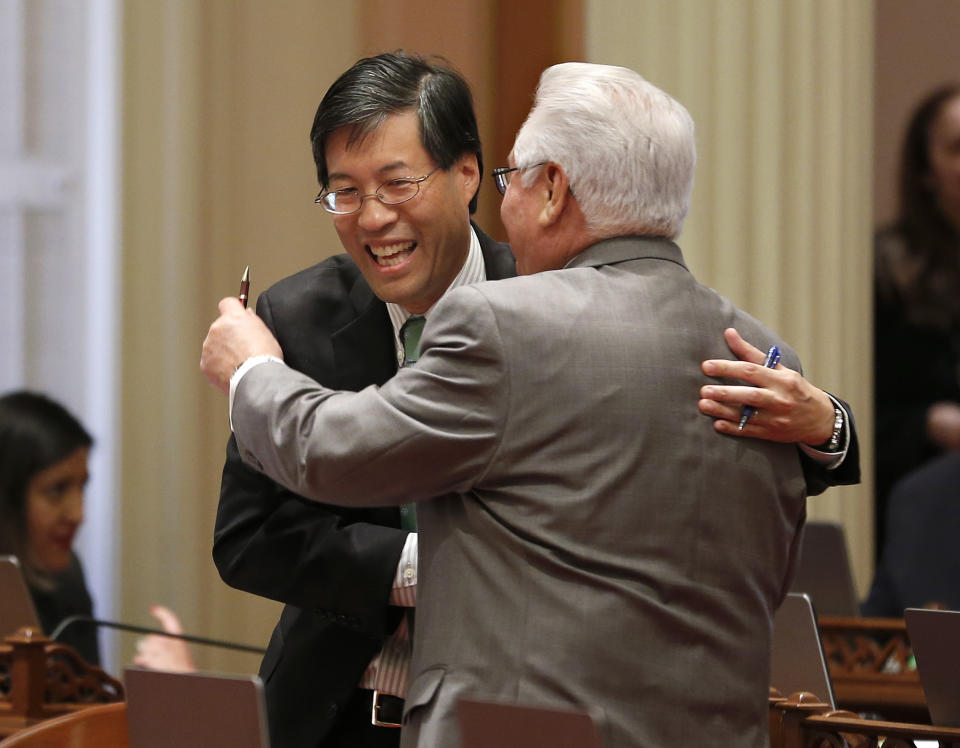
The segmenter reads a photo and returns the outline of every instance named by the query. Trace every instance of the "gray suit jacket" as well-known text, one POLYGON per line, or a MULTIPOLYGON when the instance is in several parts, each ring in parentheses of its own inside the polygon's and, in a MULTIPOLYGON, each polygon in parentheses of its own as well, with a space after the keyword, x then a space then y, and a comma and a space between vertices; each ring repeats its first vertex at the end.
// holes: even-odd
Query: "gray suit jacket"
MULTIPOLYGON (((424 330, 421 361, 384 384, 355 393, 336 393, 283 366, 268 363, 252 369, 238 385, 232 414, 242 458, 302 495, 344 505, 381 505, 440 497, 419 506, 420 558, 417 626, 402 745, 457 746, 455 702, 461 695, 590 708, 599 718, 606 746, 726 745, 766 746, 771 616, 787 588, 804 510, 804 481, 796 447, 720 436, 697 408, 701 360, 729 356, 721 331, 732 325, 761 349, 778 341, 774 334, 691 276, 676 245, 663 240, 628 237, 600 242, 577 257, 563 270, 457 289, 440 302, 424 330)), ((798 369, 796 355, 784 347, 784 363, 798 369)))

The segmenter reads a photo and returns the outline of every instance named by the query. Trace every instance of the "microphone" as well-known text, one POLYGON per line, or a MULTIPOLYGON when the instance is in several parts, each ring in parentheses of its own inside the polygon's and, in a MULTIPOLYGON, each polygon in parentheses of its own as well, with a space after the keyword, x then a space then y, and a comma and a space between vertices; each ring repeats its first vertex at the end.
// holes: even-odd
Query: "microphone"
POLYGON ((77 624, 109 628, 140 634, 153 634, 198 644, 208 645, 263 655, 265 651, 264 649, 233 642, 185 634, 177 634, 154 628, 93 618, 89 616, 79 615, 73 615, 62 620, 56 627, 50 635, 51 639, 58 640, 65 630, 77 624))

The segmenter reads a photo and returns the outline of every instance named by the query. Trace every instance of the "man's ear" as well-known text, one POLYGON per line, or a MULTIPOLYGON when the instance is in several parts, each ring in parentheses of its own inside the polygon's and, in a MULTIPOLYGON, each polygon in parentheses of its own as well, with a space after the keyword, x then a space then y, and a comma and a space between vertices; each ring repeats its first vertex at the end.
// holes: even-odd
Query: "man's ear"
POLYGON ((457 181, 457 185, 465 199, 464 204, 468 204, 476 193, 480 183, 480 174, 477 156, 473 153, 464 153, 454 165, 453 170, 457 181))
POLYGON ((561 166, 549 161, 543 168, 542 172, 545 194, 545 200, 538 219, 539 224, 543 227, 551 226, 559 221, 563 214, 571 195, 567 175, 561 166))

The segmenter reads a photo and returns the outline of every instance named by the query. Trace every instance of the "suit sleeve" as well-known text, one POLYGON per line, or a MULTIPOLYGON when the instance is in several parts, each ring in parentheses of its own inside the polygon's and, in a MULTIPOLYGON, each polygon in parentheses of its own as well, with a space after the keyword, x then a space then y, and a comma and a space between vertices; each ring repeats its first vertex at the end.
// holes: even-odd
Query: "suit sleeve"
POLYGON ((807 484, 807 495, 818 495, 831 486, 857 484, 861 481, 859 447, 855 423, 852 410, 847 403, 836 398, 848 416, 847 427, 849 431, 849 443, 846 455, 842 463, 833 469, 828 469, 800 451, 802 465, 807 484))
MULTIPOLYGON (((394 527, 368 522, 369 514, 312 503, 288 491, 243 463, 239 456, 234 435, 228 442, 215 527, 213 556, 220 575, 226 584, 248 592, 319 613, 378 639, 383 637, 396 621, 387 603, 407 532, 394 527)), ((273 331, 269 302, 261 296, 257 310, 273 331)))
POLYGON ((506 359, 493 311, 474 286, 455 290, 440 302, 428 321, 423 336, 424 351, 416 366, 402 370, 382 387, 369 387, 357 393, 328 390, 304 375, 280 364, 266 363, 250 369, 236 387, 232 418, 242 459, 297 493, 325 503, 352 506, 388 506, 469 490, 489 469, 504 432, 509 396, 506 359))

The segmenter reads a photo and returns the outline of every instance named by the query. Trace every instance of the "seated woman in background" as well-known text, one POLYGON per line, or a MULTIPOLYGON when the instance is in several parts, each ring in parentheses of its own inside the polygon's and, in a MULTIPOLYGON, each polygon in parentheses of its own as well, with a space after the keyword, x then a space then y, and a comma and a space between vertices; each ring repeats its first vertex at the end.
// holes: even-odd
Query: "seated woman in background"
MULTIPOLYGON (((84 489, 88 479, 87 458, 93 439, 78 421, 60 405, 43 396, 27 392, 16 392, 0 398, 0 552, 18 556, 44 632, 49 634, 61 620, 72 615, 92 616, 92 602, 86 586, 81 564, 72 549, 73 539, 83 519, 84 489)), ((95 626, 76 626, 64 633, 64 642, 75 648, 87 663, 99 664, 100 659, 95 626)))
POLYGON ((927 461, 943 453, 960 450, 960 83, 939 88, 926 97, 914 112, 908 126, 901 157, 898 220, 877 234, 875 250, 875 320, 876 522, 878 554, 882 548, 886 525, 887 497, 895 482, 927 461))
MULTIPOLYGON (((76 615, 93 616, 93 607, 79 559, 73 550, 73 540, 83 520, 85 487, 88 480, 88 457, 93 441, 81 423, 62 406, 41 394, 19 390, 0 397, 0 554, 11 554, 18 557, 43 630, 49 635, 64 618, 76 615)), ((148 657, 142 645, 135 664, 162 669, 193 669, 189 650, 182 641, 151 638, 148 657)), ((67 628, 58 640, 75 649, 88 664, 101 664, 96 627, 78 625, 67 628)), ((167 630, 177 633, 179 620, 163 608, 161 622, 167 630)))

